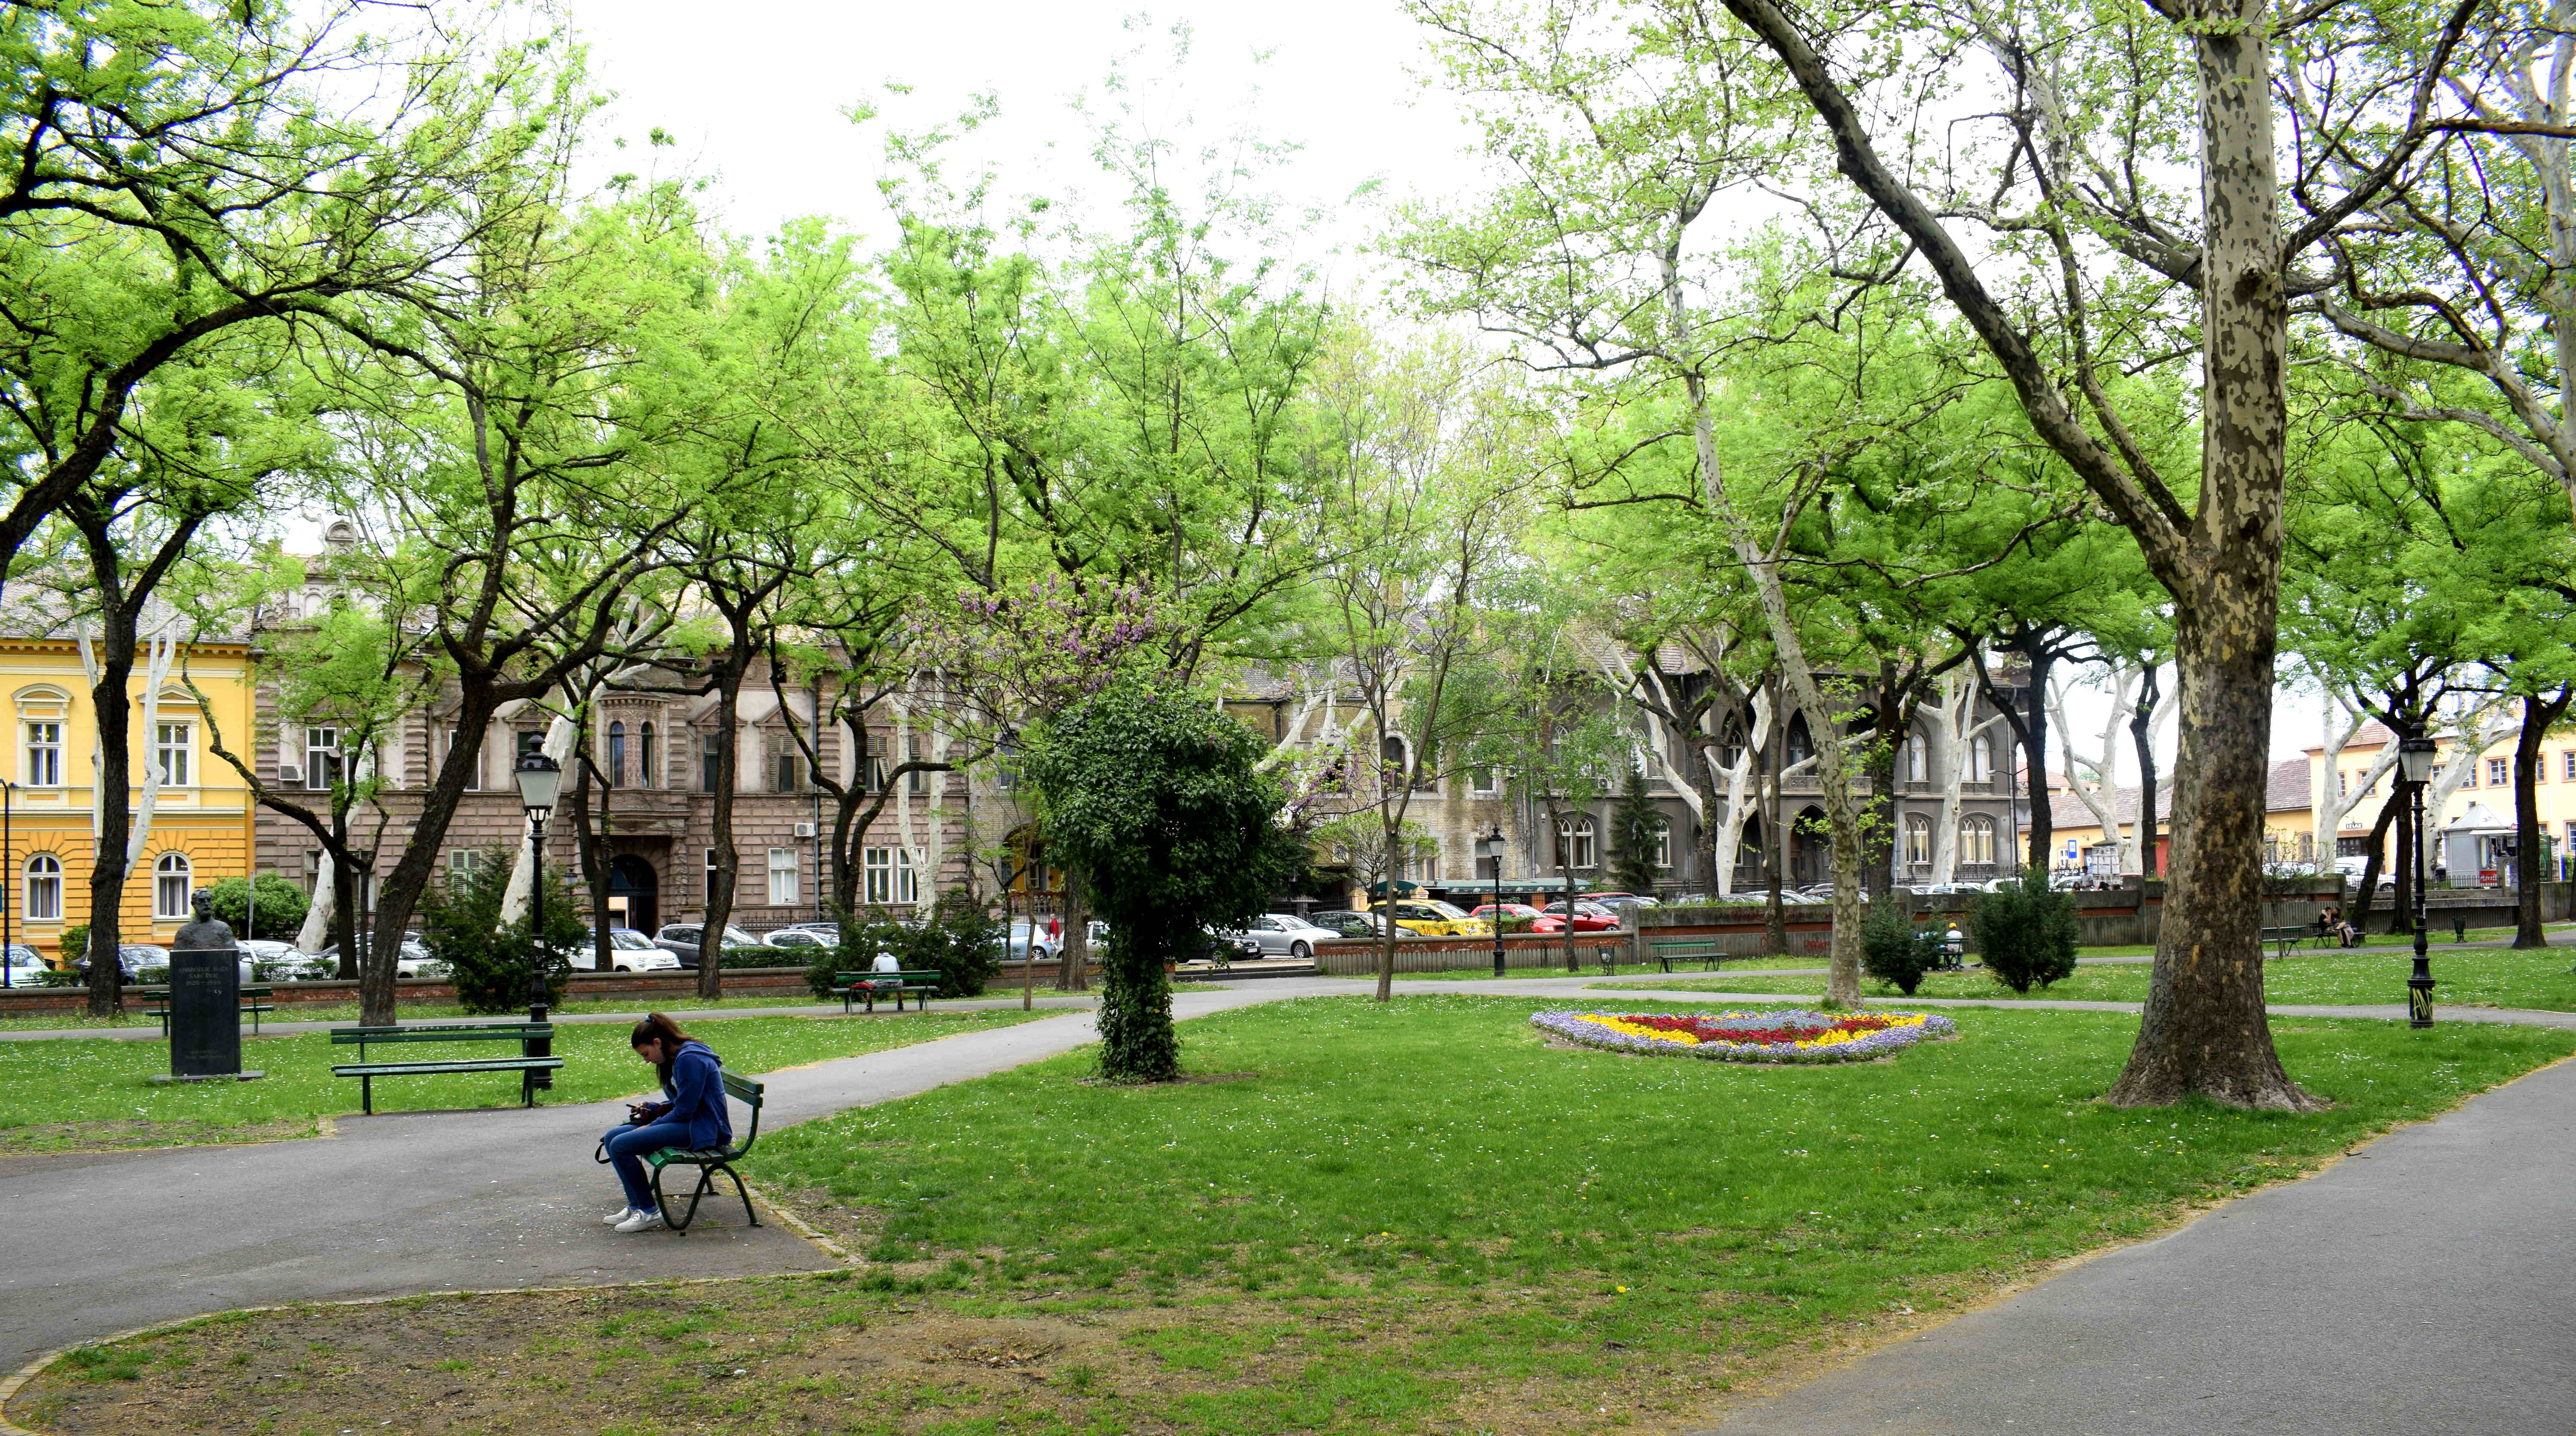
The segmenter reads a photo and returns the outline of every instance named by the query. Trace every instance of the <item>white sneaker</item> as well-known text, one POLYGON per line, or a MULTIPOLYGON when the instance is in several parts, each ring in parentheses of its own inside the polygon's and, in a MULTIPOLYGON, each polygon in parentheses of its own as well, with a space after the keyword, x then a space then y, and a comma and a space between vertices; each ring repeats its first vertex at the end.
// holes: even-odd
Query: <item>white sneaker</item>
POLYGON ((650 1211, 636 1211, 615 1225, 615 1230, 622 1233, 642 1231, 662 1227, 665 1223, 662 1215, 658 1210, 650 1211))
POLYGON ((622 1207, 616 1211, 603 1217, 602 1220, 605 1225, 615 1226, 636 1215, 638 1209, 631 1207, 622 1207))

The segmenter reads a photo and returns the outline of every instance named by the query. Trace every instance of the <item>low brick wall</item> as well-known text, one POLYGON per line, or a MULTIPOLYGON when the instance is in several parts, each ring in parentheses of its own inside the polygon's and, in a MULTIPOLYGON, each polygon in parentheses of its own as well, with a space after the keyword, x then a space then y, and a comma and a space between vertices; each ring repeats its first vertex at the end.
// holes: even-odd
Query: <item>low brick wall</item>
MULTIPOLYGON (((1396 948, 1394 970, 1400 974, 1482 969, 1490 970, 1495 942, 1493 937, 1413 937, 1400 940, 1396 948)), ((1372 940, 1359 939, 1316 944, 1315 961, 1320 972, 1336 976, 1364 976, 1375 973, 1380 946, 1372 940)), ((1506 935, 1503 940, 1507 969, 1564 968, 1564 938, 1560 935, 1506 935)), ((1578 961, 1597 966, 1599 948, 1618 948, 1624 963, 1629 933, 1609 932, 1576 935, 1578 961)))

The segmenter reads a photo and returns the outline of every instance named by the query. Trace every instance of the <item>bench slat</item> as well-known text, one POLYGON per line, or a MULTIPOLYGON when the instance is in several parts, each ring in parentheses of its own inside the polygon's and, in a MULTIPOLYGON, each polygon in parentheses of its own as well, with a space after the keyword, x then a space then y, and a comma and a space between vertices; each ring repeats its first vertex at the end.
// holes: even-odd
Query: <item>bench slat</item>
POLYGON ((458 1072, 537 1070, 561 1068, 565 1063, 562 1057, 519 1058, 434 1062, 334 1064, 334 1076, 419 1075, 458 1072))

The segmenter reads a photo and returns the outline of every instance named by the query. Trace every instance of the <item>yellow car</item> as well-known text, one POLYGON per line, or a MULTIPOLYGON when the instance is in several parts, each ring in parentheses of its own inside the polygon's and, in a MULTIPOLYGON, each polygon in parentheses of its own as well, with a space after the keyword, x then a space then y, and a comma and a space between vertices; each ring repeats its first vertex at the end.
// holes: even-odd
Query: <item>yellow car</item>
POLYGON ((1490 921, 1472 917, 1461 909, 1444 901, 1416 899, 1395 901, 1383 909, 1394 926, 1419 935, 1429 936, 1492 935, 1490 921))

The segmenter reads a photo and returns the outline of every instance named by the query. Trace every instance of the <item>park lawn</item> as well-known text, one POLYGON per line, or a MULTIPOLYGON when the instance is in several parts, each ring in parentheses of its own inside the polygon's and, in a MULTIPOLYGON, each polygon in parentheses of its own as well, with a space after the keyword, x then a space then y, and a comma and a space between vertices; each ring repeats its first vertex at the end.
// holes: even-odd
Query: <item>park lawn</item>
POLYGON ((2136 1028, 2127 1016, 2003 1009, 1959 1014, 1960 1036, 1869 1065, 1764 1068, 1550 1046, 1526 1021, 1545 1002, 1465 994, 1313 999, 1218 1014, 1182 1028, 1190 1082, 1139 1089, 1086 1083, 1088 1052, 793 1128, 762 1144, 753 1177, 869 1261, 855 1272, 631 1293, 535 1293, 256 1313, 81 1353, 34 1382, 9 1414, 87 1432, 176 1431, 258 1410, 276 1432, 338 1431, 349 1413, 380 1410, 404 1429, 837 1431, 937 1436, 1567 1431, 1692 1426, 1727 1398, 1964 1304, 2075 1252, 2154 1234, 2198 1205, 2308 1171, 2363 1138, 2576 1051, 2576 1035, 2538 1029, 2311 1021, 2275 1029, 2291 1073, 2338 1106, 2301 1117, 2208 1108, 2118 1112, 2091 1101, 2119 1072, 2136 1028))
MULTIPOLYGON (((2432 953, 2436 1003, 2576 1012, 2576 952, 2564 947, 2520 952, 2498 948, 2455 948, 2432 953)), ((2266 960, 2266 1000, 2281 1005, 2403 1004, 2412 950, 2325 950, 2266 960)), ((1918 988, 1918 996, 1994 1000, 2084 1000, 2144 1002, 2153 970, 2149 964, 2081 965, 2071 977, 2020 996, 1981 971, 1929 974, 1918 988)), ((1659 985, 1673 990, 1821 995, 1827 987, 1824 976, 1726 976, 1685 978, 1659 985)), ((1865 981, 1863 990, 1872 997, 1901 1002, 1903 998, 1892 985, 1865 981)), ((1596 989, 1612 990, 1617 984, 1593 984, 1596 989)))
MULTIPOLYGON (((76 1039, 0 1043, 0 1154, 265 1140, 312 1135, 322 1117, 359 1111, 358 1080, 332 1076, 331 1065, 357 1061, 355 1046, 332 1047, 325 1033, 243 1039, 243 1067, 269 1073, 262 1081, 155 1085, 148 1077, 168 1071, 169 1053, 164 1043, 76 1039)), ((850 1017, 737 1018, 709 1024, 699 1031, 730 1068, 750 1074, 891 1048, 1058 1014, 1007 1010, 850 1017)), ((557 1026, 552 1050, 567 1060, 539 1101, 557 1105, 641 1094, 654 1086, 652 1074, 629 1050, 622 1024, 557 1026)), ((504 1072, 381 1078, 374 1084, 378 1112, 517 1105, 518 1074, 504 1072)), ((369 1047, 370 1060, 411 1061, 517 1054, 507 1043, 420 1044, 369 1047)))

